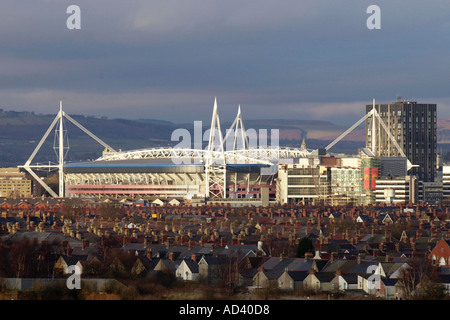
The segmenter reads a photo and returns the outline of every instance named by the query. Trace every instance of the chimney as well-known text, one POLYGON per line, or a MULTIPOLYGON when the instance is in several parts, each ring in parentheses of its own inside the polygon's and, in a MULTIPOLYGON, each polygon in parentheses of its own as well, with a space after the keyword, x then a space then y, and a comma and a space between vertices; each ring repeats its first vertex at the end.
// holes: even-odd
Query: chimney
POLYGON ((310 252, 306 252, 304 258, 305 256, 305 260, 311 260, 313 256, 314 255, 310 252))
POLYGON ((171 252, 169 254, 169 259, 172 261, 174 261, 174 254, 175 253, 171 252))
POLYGON ((191 255, 191 259, 195 262, 197 263, 197 256, 195 253, 191 255))
POLYGON ((89 240, 85 239, 83 240, 82 241, 82 248, 84 249, 89 247, 89 240))
POLYGON ((263 241, 258 241, 258 251, 262 251, 263 243, 263 241))
POLYGON ((337 253, 336 252, 332 252, 330 255, 330 261, 334 261, 337 260, 337 253))
POLYGON ((337 269, 336 274, 338 276, 342 276, 343 273, 341 269, 337 269))
POLYGON ((422 236, 422 232, 418 230, 416 230, 416 238, 420 238, 422 236))
POLYGON ((149 260, 152 260, 152 251, 150 248, 148 251, 147 249, 146 256, 149 260))

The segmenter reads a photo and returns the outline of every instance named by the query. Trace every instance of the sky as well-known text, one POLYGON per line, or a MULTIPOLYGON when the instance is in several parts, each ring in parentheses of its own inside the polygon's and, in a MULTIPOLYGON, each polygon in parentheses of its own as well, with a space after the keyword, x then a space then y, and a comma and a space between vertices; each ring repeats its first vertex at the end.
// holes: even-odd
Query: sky
POLYGON ((438 104, 438 118, 450 117, 450 2, 446 0, 370 0, 278 0, 131 0, 127 1, 79 0, 1 0, 0 5, 0 109, 50 114, 57 114, 61 99, 66 113, 133 119, 157 119, 183 123, 199 120, 209 121, 216 96, 221 121, 232 121, 240 104, 244 119, 272 119, 326 120, 339 124, 352 124, 364 115, 366 104, 371 104, 374 97, 378 103, 391 103, 399 94, 405 99, 438 104), (365 11, 371 4, 380 7, 380 29, 369 30, 366 23, 372 14, 365 11), (74 17, 66 10, 71 4, 80 7, 80 29, 67 29, 67 21, 74 17))

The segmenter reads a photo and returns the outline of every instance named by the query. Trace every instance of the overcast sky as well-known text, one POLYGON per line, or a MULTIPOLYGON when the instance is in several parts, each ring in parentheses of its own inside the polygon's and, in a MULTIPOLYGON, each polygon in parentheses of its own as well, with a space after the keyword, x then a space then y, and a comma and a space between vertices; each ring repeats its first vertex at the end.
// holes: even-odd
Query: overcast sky
POLYGON ((349 124, 364 116, 364 105, 375 99, 381 103, 393 102, 399 93, 406 99, 438 104, 438 117, 450 117, 450 2, 446 0, 372 0, 309 0, 133 0, 125 1, 73 0, 1 0, 0 5, 0 109, 56 114, 61 99, 66 113, 105 116, 112 118, 152 118, 176 122, 209 121, 215 96, 217 97, 221 121, 232 120, 240 103, 244 119, 274 118, 281 119, 316 119, 349 124), (370 30, 366 27, 367 9, 373 3, 381 8, 381 30, 370 30), (66 8, 74 3, 81 8, 81 30, 68 30, 66 8))

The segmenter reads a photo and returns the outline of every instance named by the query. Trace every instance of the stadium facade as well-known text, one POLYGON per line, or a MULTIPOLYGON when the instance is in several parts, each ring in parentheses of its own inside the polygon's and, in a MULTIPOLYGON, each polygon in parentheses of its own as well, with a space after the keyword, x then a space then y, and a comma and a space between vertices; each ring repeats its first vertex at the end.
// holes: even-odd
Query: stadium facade
MULTIPOLYGON (((107 161, 103 160, 91 162, 65 164, 64 169, 65 175, 66 195, 70 197, 101 196, 154 196, 166 198, 173 197, 187 199, 204 198, 208 197, 206 169, 204 164, 174 164, 171 159, 139 159, 137 160, 119 160, 107 161)), ((241 199, 250 198, 261 198, 261 188, 267 188, 270 196, 275 197, 276 188, 274 181, 274 175, 263 175, 260 170, 269 166, 264 164, 252 164, 240 163, 240 164, 226 164, 225 198, 241 199)), ((220 191, 212 187, 213 192, 220 191)))

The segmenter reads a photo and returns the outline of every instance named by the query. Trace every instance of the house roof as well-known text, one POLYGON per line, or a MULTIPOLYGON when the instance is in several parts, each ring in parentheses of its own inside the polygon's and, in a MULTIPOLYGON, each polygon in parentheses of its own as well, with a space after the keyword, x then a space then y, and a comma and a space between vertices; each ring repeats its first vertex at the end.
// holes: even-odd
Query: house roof
POLYGON ((327 264, 320 270, 323 272, 336 272, 339 268, 344 273, 346 273, 353 268, 354 268, 358 261, 354 260, 348 260, 338 259, 340 260, 328 261, 327 264))
POLYGON ((296 259, 287 267, 287 270, 292 271, 308 271, 314 268, 316 260, 307 260, 300 258, 296 259))
POLYGON ((79 257, 63 255, 64 256, 61 256, 63 260, 64 260, 67 265, 68 266, 72 265, 76 265, 80 259, 79 258, 79 257))
POLYGON ((226 260, 226 258, 222 256, 217 256, 217 257, 205 255, 200 259, 203 260, 209 265, 222 265, 226 260))
POLYGON ((441 283, 446 284, 450 284, 450 274, 439 274, 437 280, 441 283))
POLYGON ((266 270, 262 271, 264 274, 269 280, 273 280, 277 279, 283 274, 284 270, 281 270, 278 269, 274 270, 266 270))
POLYGON ((285 269, 297 259, 293 258, 279 258, 279 262, 278 263, 274 265, 272 269, 280 269, 284 270, 285 269))
POLYGON ((379 262, 367 262, 363 261, 363 262, 354 265, 354 267, 349 270, 348 269, 348 273, 355 273, 360 274, 367 273, 368 268, 373 265, 378 266, 379 262))
POLYGON ((364 222, 373 222, 373 218, 367 215, 360 215, 356 218, 359 219, 364 222))
POLYGON ((274 269, 275 266, 280 263, 280 258, 278 257, 271 257, 261 265, 263 268, 267 270, 274 269))
POLYGON ((322 272, 324 267, 325 267, 329 260, 313 260, 313 266, 314 264, 317 268, 317 270, 322 272))
POLYGON ((390 262, 382 262, 381 265, 387 277, 388 277, 398 270, 401 267, 406 263, 390 262))
POLYGON ((239 273, 242 277, 247 279, 251 279, 259 272, 257 268, 252 268, 250 269, 245 269, 239 272, 239 273))
POLYGON ((251 269, 252 268, 256 268, 263 264, 266 261, 271 258, 265 256, 261 257, 259 256, 255 257, 247 257, 247 261, 249 264, 251 269))
POLYGON ((319 281, 323 283, 330 282, 333 280, 336 275, 334 274, 336 273, 328 272, 318 272, 314 274, 319 281))
POLYGON ((298 281, 302 281, 307 277, 309 273, 306 271, 287 271, 286 273, 293 279, 291 280, 298 281))
POLYGON ((146 270, 153 270, 154 268, 158 263, 160 259, 156 258, 157 259, 151 259, 151 260, 146 256, 142 256, 138 258, 140 261, 144 266, 146 270))
POLYGON ((41 232, 33 231, 24 231, 20 230, 14 234, 10 234, 3 237, 3 241, 8 242, 14 243, 22 241, 25 239, 32 241, 36 239, 38 243, 42 243, 44 240, 48 243, 67 241, 68 245, 72 248, 81 247, 81 241, 68 236, 66 236, 61 233, 52 232, 48 231, 41 232))
MULTIPOLYGON (((158 264, 161 263, 165 265, 171 272, 175 272, 178 267, 182 261, 176 260, 177 261, 173 261, 167 258, 163 258, 165 259, 160 259, 158 262, 158 264)), ((155 266, 156 268, 156 265, 155 266)))
POLYGON ((192 273, 197 273, 199 272, 199 268, 198 263, 190 259, 185 259, 184 262, 188 267, 192 273))
POLYGON ((358 282, 358 275, 356 274, 343 274, 341 275, 348 284, 357 284, 358 282))
POLYGON ((395 285, 398 281, 398 279, 383 278, 383 276, 380 280, 384 283, 385 286, 395 286, 395 285))
POLYGON ((443 267, 439 268, 439 274, 443 275, 447 275, 450 274, 450 268, 448 267, 443 267))

